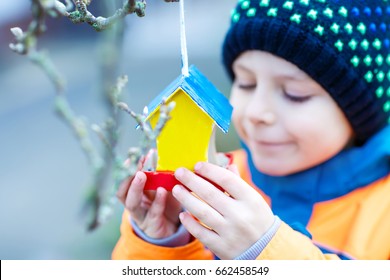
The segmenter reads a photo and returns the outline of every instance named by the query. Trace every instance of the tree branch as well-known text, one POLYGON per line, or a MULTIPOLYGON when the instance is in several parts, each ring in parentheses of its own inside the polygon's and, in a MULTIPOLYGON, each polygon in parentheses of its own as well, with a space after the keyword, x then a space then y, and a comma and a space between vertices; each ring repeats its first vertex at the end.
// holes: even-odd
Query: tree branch
MULTIPOLYGON (((49 57, 45 52, 37 50, 38 37, 47 30, 45 22, 47 16, 54 17, 66 17, 75 23, 88 23, 97 31, 105 30, 129 14, 134 13, 138 16, 145 16, 146 0, 126 0, 122 8, 118 9, 108 18, 94 16, 87 8, 92 0, 66 0, 62 1, 52 0, 31 0, 31 6, 33 18, 26 31, 18 27, 11 28, 15 42, 9 45, 10 49, 19 54, 25 55, 35 64, 43 70, 55 87, 57 95, 55 103, 57 113, 72 130, 78 140, 92 170, 93 176, 86 205, 91 210, 92 216, 88 222, 88 229, 92 230, 105 221, 113 209, 113 205, 116 200, 115 194, 120 182, 128 176, 134 175, 140 163, 155 145, 155 141, 165 124, 169 119, 169 113, 173 108, 173 104, 166 105, 162 103, 160 120, 154 130, 145 122, 146 110, 141 114, 137 114, 127 108, 130 113, 140 126, 143 132, 140 141, 140 147, 130 147, 125 164, 125 159, 117 154, 116 148, 119 137, 118 127, 119 121, 117 106, 121 93, 127 82, 127 76, 120 76, 113 88, 106 88, 107 83, 112 83, 112 75, 103 77, 105 82, 103 90, 107 97, 110 117, 101 126, 94 124, 91 128, 104 144, 104 149, 101 154, 92 143, 89 132, 89 127, 82 117, 77 116, 72 109, 64 93, 65 81, 49 57), (113 186, 107 189, 108 184, 113 186), (110 179, 114 181, 112 185, 110 179)), ((115 38, 122 35, 121 31, 114 36, 110 36, 105 40, 110 40, 110 44, 119 45, 115 38)), ((104 74, 114 72, 109 69, 105 69, 104 74)), ((117 67, 116 61, 108 67, 117 67)), ((178 0, 165 0, 165 2, 178 2, 178 0)), ((109 52, 115 52, 114 48, 109 48, 109 52)))

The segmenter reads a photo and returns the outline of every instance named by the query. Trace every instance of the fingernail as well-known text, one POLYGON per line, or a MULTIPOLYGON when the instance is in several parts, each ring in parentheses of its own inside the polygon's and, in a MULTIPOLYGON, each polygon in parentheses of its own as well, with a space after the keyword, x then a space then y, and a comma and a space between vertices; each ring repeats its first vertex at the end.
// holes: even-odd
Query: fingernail
POLYGON ((182 168, 178 168, 175 172, 175 176, 177 177, 181 177, 184 173, 184 169, 182 168))
POLYGON ((139 173, 141 172, 137 171, 135 175, 135 178, 134 179, 135 183, 140 183, 141 182, 141 178, 139 173))
POLYGON ((163 195, 164 189, 163 187, 158 187, 156 190, 156 194, 159 198, 160 197, 163 195))
POLYGON ((175 185, 172 190, 172 194, 174 195, 180 192, 182 191, 180 190, 182 190, 180 185, 175 185))
POLYGON ((203 165, 203 163, 202 162, 198 162, 194 167, 195 172, 196 171, 200 170, 203 165))

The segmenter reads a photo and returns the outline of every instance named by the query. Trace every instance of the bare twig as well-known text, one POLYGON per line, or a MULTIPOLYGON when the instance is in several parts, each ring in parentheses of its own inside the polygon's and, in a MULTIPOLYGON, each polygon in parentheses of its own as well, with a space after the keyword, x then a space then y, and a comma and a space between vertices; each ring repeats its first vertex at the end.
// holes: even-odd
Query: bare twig
POLYGON ((154 129, 153 129, 148 121, 146 121, 146 113, 144 109, 143 114, 137 114, 129 108, 127 104, 123 102, 118 102, 118 107, 133 117, 142 131, 142 138, 140 142, 141 144, 141 155, 146 156, 153 147, 155 147, 156 140, 159 135, 167 122, 170 118, 170 112, 174 109, 175 103, 171 101, 168 105, 164 100, 160 107, 160 112, 159 119, 154 129))
POLYGON ((78 0, 74 1, 76 9, 75 11, 69 13, 65 13, 64 16, 68 17, 73 23, 81 23, 85 22, 92 26, 96 31, 101 31, 106 29, 113 25, 116 22, 124 17, 129 14, 135 13, 137 16, 142 17, 145 15, 146 1, 141 1, 129 0, 124 3, 122 8, 118 9, 113 15, 107 18, 99 16, 100 17, 95 17, 87 8, 87 4, 83 1, 78 0))
POLYGON ((51 12, 64 9, 66 10, 66 6, 57 1, 52 1, 32 0, 32 8, 33 20, 29 25, 27 31, 23 32, 21 28, 17 27, 11 28, 11 32, 15 35, 15 43, 10 43, 9 47, 15 52, 22 55, 27 55, 30 60, 44 71, 51 81, 55 86, 57 94, 61 94, 64 90, 65 80, 56 68, 47 53, 41 51, 37 51, 37 39, 46 29, 45 20, 46 14, 50 14, 49 11, 51 12))
MULTIPOLYGON (((85 22, 92 26, 96 31, 101 31, 106 29, 113 25, 116 22, 122 19, 129 14, 135 13, 137 16, 141 17, 145 16, 146 0, 129 0, 125 1, 122 7, 115 11, 115 13, 111 16, 106 18, 101 16, 95 17, 87 8, 89 3, 86 1, 75 0, 74 2, 76 7, 76 10, 72 12, 63 14, 67 17, 74 23, 80 23, 85 22)), ((179 2, 179 0, 165 0, 165 2, 179 2)))
MULTIPOLYGON (((11 29, 12 33, 14 34, 16 43, 12 43, 9 45, 12 50, 20 54, 27 54, 31 48, 36 47, 36 38, 46 30, 45 19, 46 15, 53 17, 63 16, 69 18, 74 23, 81 23, 85 22, 92 26, 97 31, 101 31, 110 27, 115 23, 127 16, 134 13, 141 18, 145 15, 146 4, 146 0, 129 0, 125 1, 122 7, 116 10, 112 16, 106 18, 101 16, 96 17, 89 11, 87 7, 92 1, 90 0, 73 0, 74 6, 70 0, 65 0, 65 4, 57 0, 32 0, 32 8, 33 20, 30 24, 27 31, 23 32, 18 26, 11 29), (74 7, 75 7, 75 11, 69 11, 74 7)), ((166 2, 179 2, 179 0, 163 0, 166 2)))
POLYGON ((48 77, 52 83, 55 87, 56 91, 58 94, 62 94, 64 92, 65 88, 65 80, 55 66, 47 53, 43 51, 33 51, 28 54, 29 59, 40 68, 41 68, 48 77))
POLYGON ((66 98, 62 96, 57 96, 56 101, 56 110, 59 115, 71 128, 75 135, 79 141, 82 148, 88 160, 89 164, 95 168, 99 168, 103 165, 103 161, 101 157, 100 157, 90 139, 87 126, 85 122, 81 117, 77 117, 71 108, 66 98))
MULTIPOLYGON (((56 68, 47 53, 37 50, 38 37, 46 31, 45 17, 66 17, 74 23, 81 23, 85 22, 91 25, 95 30, 100 31, 107 29, 128 15, 134 13, 140 17, 145 16, 146 0, 126 0, 122 7, 114 11, 112 16, 105 18, 100 16, 96 17, 87 9, 92 0, 31 0, 33 20, 25 31, 18 27, 11 28, 15 41, 9 45, 10 49, 19 54, 26 55, 30 60, 44 71, 54 85, 57 93, 56 102, 56 110, 58 114, 72 130, 80 143, 81 147, 85 154, 91 167, 93 175, 86 204, 93 214, 88 223, 88 229, 92 230, 105 221, 112 211, 115 200, 115 192, 121 181, 128 176, 132 176, 136 171, 139 164, 155 145, 155 141, 165 124, 169 119, 169 113, 173 108, 173 104, 166 105, 162 103, 160 120, 154 130, 145 122, 146 110, 141 114, 137 114, 127 109, 140 126, 142 131, 140 142, 140 147, 133 147, 129 149, 127 164, 124 164, 125 158, 118 155, 116 148, 119 137, 118 127, 120 122, 117 107, 123 89, 127 83, 127 76, 119 77, 114 87, 110 88, 106 87, 108 79, 112 84, 112 69, 117 67, 118 56, 114 54, 111 63, 103 72, 104 79, 103 91, 107 97, 110 117, 101 125, 93 124, 91 128, 104 144, 104 150, 100 154, 93 144, 89 132, 89 127, 85 120, 74 113, 64 93, 65 80, 56 68), (112 185, 109 189, 105 188, 107 184, 112 185)), ((114 36, 107 37, 111 42, 107 49, 111 54, 117 52, 111 45, 120 46, 118 38, 122 36, 122 32, 114 32, 114 36)), ((165 0, 165 2, 178 2, 178 0, 165 0)), ((117 27, 117 31, 122 29, 117 27)), ((122 109, 126 108, 123 104, 122 109)))
POLYGON ((172 102, 167 105, 163 103, 160 108, 160 117, 158 123, 154 129, 150 126, 150 123, 145 121, 146 114, 145 110, 142 114, 138 114, 131 110, 125 102, 118 102, 118 108, 128 113, 135 119, 142 131, 140 143, 140 147, 131 147, 129 150, 127 160, 125 161, 113 153, 115 168, 115 184, 110 188, 105 196, 99 195, 99 192, 102 188, 103 175, 105 170, 99 170, 95 177, 95 182, 91 190, 89 198, 89 203, 94 209, 92 218, 88 228, 91 230, 95 229, 98 225, 104 223, 107 218, 113 213, 113 206, 117 200, 115 196, 119 183, 123 181, 126 177, 133 176, 142 164, 143 159, 147 158, 148 160, 145 167, 149 170, 155 170, 156 166, 155 154, 153 150, 156 140, 166 123, 170 118, 169 114, 174 107, 174 102, 172 102))

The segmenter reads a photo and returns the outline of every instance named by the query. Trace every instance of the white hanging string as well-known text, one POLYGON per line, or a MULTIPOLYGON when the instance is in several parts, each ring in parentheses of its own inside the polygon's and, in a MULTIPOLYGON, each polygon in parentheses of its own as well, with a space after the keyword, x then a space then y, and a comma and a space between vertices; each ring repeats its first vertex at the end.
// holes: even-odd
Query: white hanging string
POLYGON ((184 0, 180 0, 180 29, 181 49, 181 59, 182 67, 181 71, 183 76, 189 76, 188 67, 188 57, 186 39, 185 27, 184 12, 184 0))

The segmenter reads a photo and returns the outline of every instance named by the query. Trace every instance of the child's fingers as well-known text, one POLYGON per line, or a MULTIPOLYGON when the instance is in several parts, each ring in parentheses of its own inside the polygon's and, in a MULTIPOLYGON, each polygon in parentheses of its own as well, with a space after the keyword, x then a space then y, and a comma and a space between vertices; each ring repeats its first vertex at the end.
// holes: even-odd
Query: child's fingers
MULTIPOLYGON (((126 196, 133 179, 134 179, 135 175, 127 178, 121 183, 116 194, 117 198, 124 204, 125 204, 126 196)), ((142 168, 145 161, 145 157, 141 157, 139 161, 137 166, 137 170, 140 171, 142 168)), ((127 159, 124 164, 126 166, 128 166, 130 163, 131 162, 127 159)))
POLYGON ((149 218, 149 222, 154 222, 161 218, 164 215, 165 207, 166 209, 167 192, 164 188, 160 187, 158 189, 157 187, 156 195, 149 209, 147 215, 148 220, 149 218))
MULTIPOLYGON (((220 186, 228 193, 233 197, 237 199, 244 199, 252 196, 254 191, 250 186, 246 189, 247 184, 238 176, 227 171, 226 168, 221 167, 205 162, 199 162, 195 167, 195 172, 201 176, 211 181, 220 186)), ((231 168, 234 170, 234 167, 231 168)))
POLYGON ((139 159, 137 166, 137 170, 139 171, 142 170, 143 167, 146 160, 146 158, 147 157, 143 156, 139 159))
POLYGON ((201 200, 197 197, 196 197, 183 187, 179 185, 177 185, 173 188, 172 192, 175 198, 182 204, 184 208, 194 216, 205 225, 214 229, 217 233, 222 229, 225 224, 225 220, 223 216, 216 210, 214 205, 210 205, 201 200))
POLYGON ((175 177, 185 186, 197 195, 197 196, 210 205, 220 213, 226 212, 228 205, 225 203, 227 199, 231 199, 227 195, 216 187, 211 183, 200 177, 187 169, 183 168, 179 168, 175 173, 175 177))
POLYGON ((133 214, 140 210, 139 207, 142 201, 143 193, 144 186, 146 181, 146 175, 142 172, 138 171, 135 175, 134 178, 131 183, 125 200, 125 207, 133 214))
POLYGON ((182 212, 179 216, 180 221, 184 227, 188 230, 188 232, 206 246, 210 248, 210 245, 214 245, 211 247, 218 247, 219 242, 218 242, 220 239, 217 233, 210 229, 205 227, 193 218, 190 214, 186 212, 182 212))
POLYGON ((132 181, 134 177, 129 177, 122 181, 122 183, 120 185, 116 194, 117 198, 124 204, 125 204, 126 195, 129 189, 131 182, 132 181))

